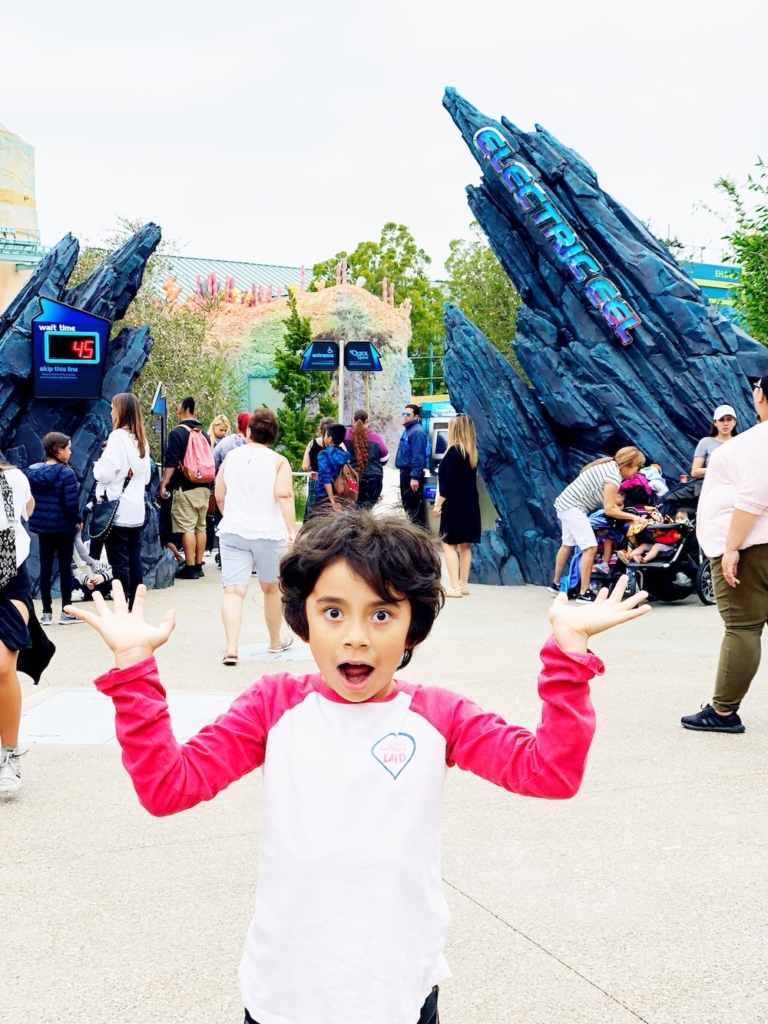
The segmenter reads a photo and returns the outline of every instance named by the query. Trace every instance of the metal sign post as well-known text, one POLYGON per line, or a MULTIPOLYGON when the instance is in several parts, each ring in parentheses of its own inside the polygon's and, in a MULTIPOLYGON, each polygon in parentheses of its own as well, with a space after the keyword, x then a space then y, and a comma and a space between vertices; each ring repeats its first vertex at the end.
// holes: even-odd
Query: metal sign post
POLYGON ((342 338, 340 341, 340 354, 338 374, 338 386, 339 422, 345 426, 344 413, 344 379, 345 357, 345 343, 342 338))

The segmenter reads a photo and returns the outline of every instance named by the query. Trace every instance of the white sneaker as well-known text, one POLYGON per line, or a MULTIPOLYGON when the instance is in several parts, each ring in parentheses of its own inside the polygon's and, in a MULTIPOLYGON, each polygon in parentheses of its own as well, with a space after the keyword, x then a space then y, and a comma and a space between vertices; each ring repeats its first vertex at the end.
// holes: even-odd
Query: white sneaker
POLYGON ((19 760, 21 753, 20 748, 4 748, 0 756, 0 795, 9 796, 17 794, 21 787, 19 760))
POLYGON ((74 589, 71 594, 71 602, 76 603, 84 601, 85 596, 83 589, 74 589))

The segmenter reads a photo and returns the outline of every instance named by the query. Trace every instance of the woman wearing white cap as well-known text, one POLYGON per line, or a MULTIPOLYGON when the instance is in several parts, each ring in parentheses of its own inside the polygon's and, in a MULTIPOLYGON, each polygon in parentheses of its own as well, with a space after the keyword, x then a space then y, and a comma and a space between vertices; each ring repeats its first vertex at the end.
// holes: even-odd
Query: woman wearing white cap
POLYGON ((691 471, 691 478, 705 477, 709 460, 714 451, 737 434, 735 409, 731 406, 724 403, 715 409, 710 434, 700 440, 695 450, 691 471))

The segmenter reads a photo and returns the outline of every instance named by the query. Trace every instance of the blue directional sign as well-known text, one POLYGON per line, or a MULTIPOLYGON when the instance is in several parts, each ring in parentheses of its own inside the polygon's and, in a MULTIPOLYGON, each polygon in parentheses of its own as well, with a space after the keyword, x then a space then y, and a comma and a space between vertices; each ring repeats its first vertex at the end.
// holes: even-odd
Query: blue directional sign
POLYGON ((40 298, 41 312, 32 320, 33 338, 34 391, 36 397, 56 399, 92 399, 100 397, 103 379, 106 349, 111 323, 105 319, 48 298, 40 298))
POLYGON ((304 352, 300 371, 335 371, 339 365, 339 345, 334 342, 312 342, 304 352))
POLYGON ((346 369, 350 371, 378 372, 382 370, 380 355, 372 343, 368 342, 347 342, 344 349, 344 364, 346 369))

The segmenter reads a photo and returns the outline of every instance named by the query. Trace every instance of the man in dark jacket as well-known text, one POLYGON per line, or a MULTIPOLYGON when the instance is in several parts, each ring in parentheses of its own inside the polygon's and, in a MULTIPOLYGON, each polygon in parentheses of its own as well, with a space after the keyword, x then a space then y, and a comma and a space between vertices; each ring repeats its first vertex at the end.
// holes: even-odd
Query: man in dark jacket
POLYGON ((202 425, 196 418, 196 405, 194 397, 188 396, 181 403, 177 411, 179 425, 170 432, 167 441, 161 482, 158 491, 158 499, 167 500, 171 491, 174 496, 171 514, 173 533, 181 533, 185 564, 177 573, 177 577, 183 579, 198 579, 204 575, 202 567, 206 540, 206 518, 211 492, 211 484, 191 481, 181 471, 192 429, 202 429, 202 425))
POLYGON ((400 470, 400 490, 403 508, 414 523, 426 528, 426 521, 423 497, 424 477, 428 441, 426 433, 420 425, 421 408, 417 405, 409 402, 404 408, 402 415, 404 431, 399 443, 395 463, 396 468, 400 470))

